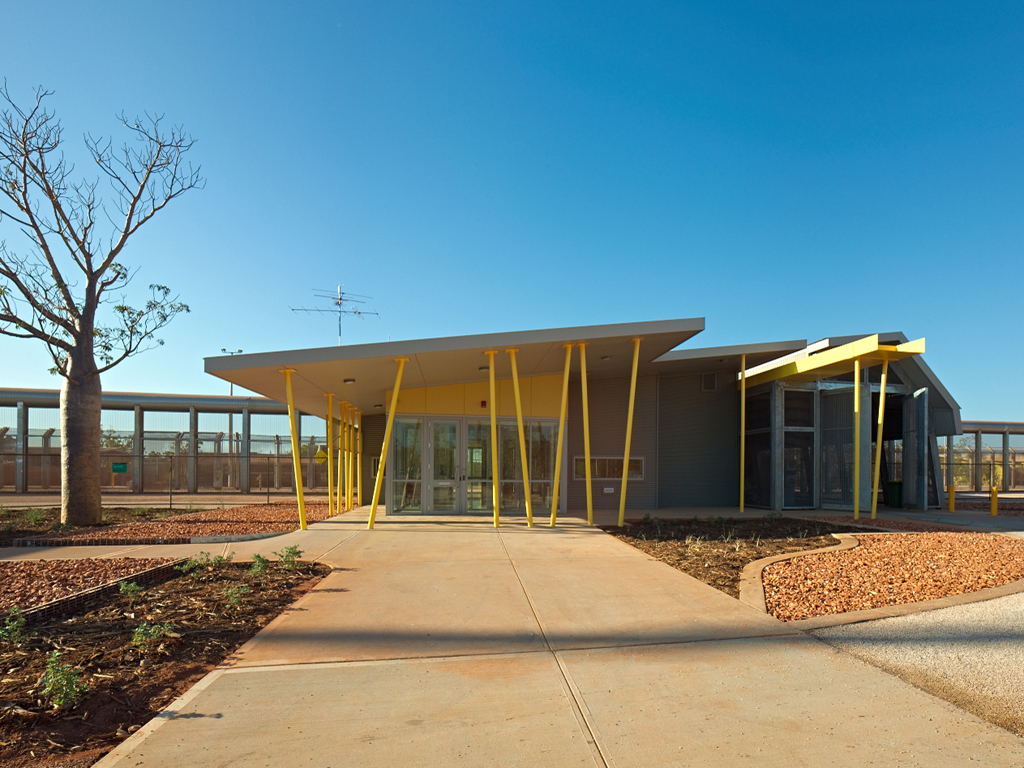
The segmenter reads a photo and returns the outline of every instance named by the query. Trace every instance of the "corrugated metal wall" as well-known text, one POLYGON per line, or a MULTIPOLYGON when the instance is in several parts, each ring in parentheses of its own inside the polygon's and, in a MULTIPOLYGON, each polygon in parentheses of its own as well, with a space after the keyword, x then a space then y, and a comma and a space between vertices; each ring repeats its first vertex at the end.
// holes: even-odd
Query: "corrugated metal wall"
MULTIPOLYGON (((627 509, 653 509, 657 507, 658 472, 657 451, 657 376, 640 376, 637 381, 631 448, 631 456, 645 458, 645 477, 643 481, 630 479, 627 488, 627 509)), ((588 394, 590 421, 591 456, 623 457, 630 381, 625 379, 589 379, 588 394)), ((570 382, 568 412, 569 479, 568 490, 568 508, 574 511, 587 509, 585 481, 572 479, 573 459, 584 455, 582 420, 582 400, 579 382, 570 382)), ((599 509, 618 508, 621 489, 620 480, 594 480, 593 485, 594 506, 599 509), (607 487, 615 489, 610 495, 602 491, 607 487)))
POLYGON ((716 391, 701 391, 701 375, 661 376, 659 383, 659 433, 658 437, 659 477, 659 506, 736 506, 739 500, 739 395, 728 374, 719 373, 716 391))

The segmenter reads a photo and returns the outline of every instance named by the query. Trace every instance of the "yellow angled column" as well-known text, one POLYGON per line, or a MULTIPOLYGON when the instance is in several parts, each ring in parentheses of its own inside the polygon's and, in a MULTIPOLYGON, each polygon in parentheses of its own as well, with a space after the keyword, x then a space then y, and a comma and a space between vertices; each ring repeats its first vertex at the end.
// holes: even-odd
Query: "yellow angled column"
POLYGON ((491 439, 492 476, 493 525, 498 528, 500 519, 499 504, 500 491, 499 486, 499 455, 497 421, 497 407, 494 362, 495 351, 488 351, 484 353, 489 357, 489 392, 491 439))
POLYGON ((293 483, 296 489, 300 525, 300 529, 306 530, 307 526, 304 502, 304 494, 301 469, 301 458, 299 448, 299 441, 298 426, 294 401, 292 381, 291 375, 295 369, 284 369, 280 372, 285 374, 287 400, 291 438, 293 475, 293 483))
POLYGON ((527 452, 522 414, 520 394, 515 355, 518 349, 510 349, 505 351, 510 355, 516 412, 520 447, 526 511, 528 526, 533 527, 532 504, 532 496, 529 478, 529 460, 527 452))
POLYGON ((399 393, 404 364, 408 361, 407 357, 395 360, 399 364, 386 425, 385 433, 377 472, 368 525, 369 530, 374 527, 376 514, 384 473, 394 418, 397 407, 399 393))
POLYGON ((746 404, 746 356, 745 354, 741 356, 740 413, 740 474, 739 507, 740 512, 744 513, 745 497, 745 450, 746 404))
POLYGON ((572 345, 563 345, 565 350, 565 356, 558 432, 552 498, 550 526, 554 527, 556 524, 557 512, 560 495, 559 493, 564 429, 567 406, 568 386, 570 369, 572 345))
POLYGON ((348 428, 349 440, 349 450, 346 480, 347 486, 347 501, 349 508, 353 508, 355 499, 354 484, 355 448, 355 409, 351 408, 349 414, 349 424, 348 428))
POLYGON ((622 474, 622 482, 618 526, 623 527, 625 520, 625 512, 627 492, 628 472, 630 453, 631 435, 634 407, 640 343, 641 338, 633 338, 634 345, 629 403, 628 410, 626 436, 622 474))
POLYGON ((880 472, 880 465, 884 458, 883 443, 883 432, 888 364, 887 360, 883 365, 881 376, 878 421, 878 425, 873 483, 871 513, 871 519, 876 519, 880 472))
POLYGON ((357 467, 356 471, 357 481, 357 506, 362 506, 362 450, 363 446, 361 420, 361 411, 356 411, 357 427, 357 449, 356 453, 357 459, 357 467))
POLYGON ((853 490, 854 496, 854 519, 859 519, 860 479, 860 367, 860 362, 858 358, 854 362, 854 479, 854 486, 853 490))
POLYGON ((587 382, 586 354, 585 349, 587 343, 579 343, 581 368, 581 385, 583 416, 584 446, 586 493, 588 525, 593 525, 593 509, 590 446, 588 397, 587 382))
POLYGON ((328 471, 328 488, 329 516, 334 516, 335 512, 333 480, 333 397, 333 392, 326 395, 328 401, 326 425, 327 433, 328 458, 326 463, 328 471))
POLYGON ((348 450, 348 446, 345 435, 345 413, 348 409, 348 401, 341 402, 341 412, 338 421, 338 506, 343 508, 342 511, 347 512, 348 508, 345 504, 345 455, 348 450))

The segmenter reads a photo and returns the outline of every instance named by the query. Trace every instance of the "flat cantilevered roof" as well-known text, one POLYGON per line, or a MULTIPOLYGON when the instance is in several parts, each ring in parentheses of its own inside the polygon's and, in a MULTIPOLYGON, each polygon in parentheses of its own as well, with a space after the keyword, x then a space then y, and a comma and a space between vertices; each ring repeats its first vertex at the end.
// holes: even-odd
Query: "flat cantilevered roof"
MULTIPOLYGON (((495 350, 495 377, 511 379, 511 365, 506 350, 517 349, 517 366, 520 377, 561 374, 564 367, 564 344, 587 343, 588 378, 628 377, 631 372, 634 337, 642 338, 638 371, 642 374, 660 370, 653 361, 704 330, 704 318, 683 319, 476 335, 211 357, 205 359, 205 372, 280 402, 286 402, 285 379, 281 369, 291 368, 296 409, 309 414, 326 415, 326 393, 333 393, 337 401, 344 401, 366 414, 385 413, 385 392, 394 385, 397 358, 407 358, 401 388, 480 382, 488 379, 486 350, 495 350)), ((574 351, 571 372, 579 372, 579 353, 574 351)))

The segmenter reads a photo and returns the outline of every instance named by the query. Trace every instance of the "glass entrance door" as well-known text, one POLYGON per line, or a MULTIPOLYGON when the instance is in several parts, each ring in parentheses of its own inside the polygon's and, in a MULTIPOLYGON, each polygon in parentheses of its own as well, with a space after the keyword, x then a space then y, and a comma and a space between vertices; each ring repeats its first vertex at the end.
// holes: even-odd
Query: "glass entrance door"
POLYGON ((429 421, 427 437, 427 484, 426 503, 428 512, 440 514, 461 512, 461 468, 459 463, 461 435, 461 419, 442 420, 438 419, 429 421))

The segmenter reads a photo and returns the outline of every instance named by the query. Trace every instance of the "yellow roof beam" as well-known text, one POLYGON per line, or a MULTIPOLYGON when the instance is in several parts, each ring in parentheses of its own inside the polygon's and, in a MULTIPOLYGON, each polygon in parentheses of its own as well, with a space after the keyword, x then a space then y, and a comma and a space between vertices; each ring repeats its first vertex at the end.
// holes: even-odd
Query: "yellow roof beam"
POLYGON ((845 374, 853 371, 854 361, 859 361, 864 368, 925 353, 925 339, 923 338, 897 345, 879 344, 879 336, 875 334, 835 348, 827 350, 775 367, 771 361, 746 371, 746 388, 777 380, 812 382, 845 374))

